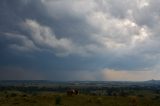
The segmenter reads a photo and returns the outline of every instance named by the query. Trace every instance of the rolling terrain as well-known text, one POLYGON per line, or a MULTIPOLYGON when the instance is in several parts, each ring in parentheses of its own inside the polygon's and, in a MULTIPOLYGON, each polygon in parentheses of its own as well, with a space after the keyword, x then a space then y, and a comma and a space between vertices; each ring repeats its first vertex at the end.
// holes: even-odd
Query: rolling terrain
POLYGON ((152 81, 138 82, 115 82, 107 81, 109 82, 101 81, 83 81, 63 82, 41 81, 1 81, 0 84, 0 106, 160 106, 160 94, 159 89, 160 89, 159 85, 160 85, 159 81, 151 80, 152 81), (69 89, 78 89, 80 94, 76 95, 67 95, 66 91, 69 89))

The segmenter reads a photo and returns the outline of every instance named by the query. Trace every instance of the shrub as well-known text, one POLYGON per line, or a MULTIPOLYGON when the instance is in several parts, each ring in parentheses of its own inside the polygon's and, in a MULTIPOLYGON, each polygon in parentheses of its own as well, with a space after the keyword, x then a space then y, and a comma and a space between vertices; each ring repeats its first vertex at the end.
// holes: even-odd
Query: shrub
POLYGON ((153 97, 152 100, 156 100, 160 98, 160 96, 157 95, 153 97))
POLYGON ((58 105, 60 105, 62 101, 62 100, 61 96, 56 96, 55 100, 55 104, 58 105))
POLYGON ((130 102, 131 106, 138 106, 138 98, 135 96, 131 96, 130 98, 130 102))
POLYGON ((27 97, 27 95, 25 94, 23 94, 22 97, 27 97))
POLYGON ((6 91, 4 91, 4 94, 8 94, 8 92, 6 91))
POLYGON ((18 95, 15 93, 11 93, 10 97, 11 96, 12 97, 16 97, 18 95))
POLYGON ((87 103, 92 103, 93 102, 91 98, 88 98, 87 101, 87 103))
POLYGON ((98 97, 100 98, 97 98, 96 103, 101 104, 102 104, 102 98, 98 97))
POLYGON ((144 97, 144 95, 140 94, 136 96, 140 97, 144 97))

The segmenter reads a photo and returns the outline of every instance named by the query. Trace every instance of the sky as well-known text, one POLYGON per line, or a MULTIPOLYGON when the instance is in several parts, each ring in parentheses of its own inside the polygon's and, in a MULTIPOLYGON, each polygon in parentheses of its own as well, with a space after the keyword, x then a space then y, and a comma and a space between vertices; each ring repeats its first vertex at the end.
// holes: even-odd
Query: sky
POLYGON ((65 81, 77 81, 81 80, 96 81, 141 81, 153 79, 160 80, 160 25, 160 0, 0 0, 0 80, 42 80, 65 81))

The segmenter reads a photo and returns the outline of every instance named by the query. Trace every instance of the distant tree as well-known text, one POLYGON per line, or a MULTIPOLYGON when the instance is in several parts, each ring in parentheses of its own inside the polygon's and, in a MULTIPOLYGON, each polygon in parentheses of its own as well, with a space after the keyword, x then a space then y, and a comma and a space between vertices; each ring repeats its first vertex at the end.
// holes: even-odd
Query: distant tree
POLYGON ((122 90, 121 90, 119 94, 119 95, 124 97, 129 95, 128 94, 126 91, 122 90))

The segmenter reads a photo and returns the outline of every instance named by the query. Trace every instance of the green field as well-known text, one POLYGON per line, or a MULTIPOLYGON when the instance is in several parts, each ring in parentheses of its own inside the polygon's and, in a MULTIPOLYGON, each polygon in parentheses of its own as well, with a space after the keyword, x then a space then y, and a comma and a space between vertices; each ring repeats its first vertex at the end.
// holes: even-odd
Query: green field
POLYGON ((149 94, 141 97, 141 96, 101 96, 97 96, 89 94, 81 94, 77 95, 69 96, 64 93, 45 92, 30 93, 26 93, 17 91, 2 91, 4 92, 0 92, 0 106, 160 106, 160 100, 159 96, 149 94))

